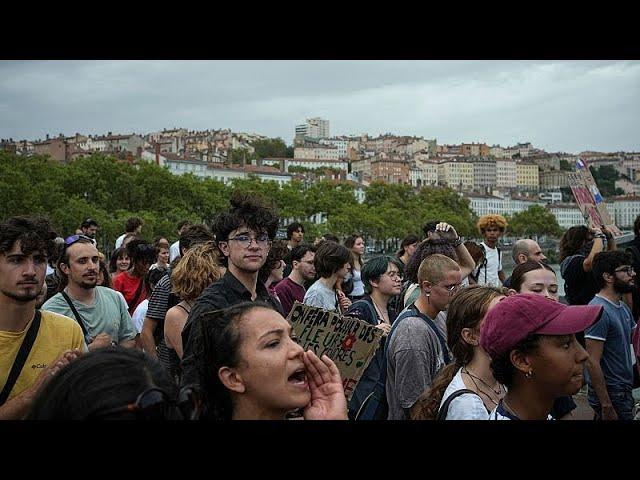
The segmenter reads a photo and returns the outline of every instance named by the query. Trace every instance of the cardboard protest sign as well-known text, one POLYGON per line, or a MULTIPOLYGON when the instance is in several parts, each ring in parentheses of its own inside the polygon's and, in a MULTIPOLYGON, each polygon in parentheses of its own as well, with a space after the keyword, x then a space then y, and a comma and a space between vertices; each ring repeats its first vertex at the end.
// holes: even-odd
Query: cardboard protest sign
POLYGON ((576 172, 568 175, 569 184, 577 204, 589 226, 593 226, 600 227, 604 225, 615 237, 623 235, 611 218, 605 205, 604 200, 590 171, 587 164, 584 160, 579 158, 576 162, 576 172))
POLYGON ((305 305, 296 301, 287 319, 291 324, 301 346, 306 350, 311 348, 320 358, 324 353, 335 362, 340 372, 347 400, 351 398, 357 384, 380 344, 380 339, 383 334, 382 330, 364 321, 351 317, 345 316, 316 307, 305 305))

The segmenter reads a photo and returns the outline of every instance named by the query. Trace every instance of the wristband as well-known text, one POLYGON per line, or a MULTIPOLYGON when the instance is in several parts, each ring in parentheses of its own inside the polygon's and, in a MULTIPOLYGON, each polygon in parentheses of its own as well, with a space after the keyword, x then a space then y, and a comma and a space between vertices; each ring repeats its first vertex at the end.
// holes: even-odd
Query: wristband
POLYGON ((597 238, 606 239, 606 235, 602 233, 594 235, 594 238, 597 238))
POLYGON ((462 244, 463 242, 462 238, 459 236, 452 242, 452 246, 455 248, 456 248, 462 244))

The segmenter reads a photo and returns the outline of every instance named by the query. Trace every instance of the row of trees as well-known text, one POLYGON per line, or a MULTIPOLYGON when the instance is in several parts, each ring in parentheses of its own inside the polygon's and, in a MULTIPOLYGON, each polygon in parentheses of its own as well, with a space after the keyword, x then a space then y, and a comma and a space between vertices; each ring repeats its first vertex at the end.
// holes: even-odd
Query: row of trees
MULTIPOLYGON (((447 188, 423 188, 417 192, 408 185, 391 185, 375 181, 366 190, 364 203, 356 201, 353 183, 322 180, 306 186, 297 180, 282 186, 274 182, 262 182, 256 178, 237 180, 228 185, 209 179, 201 179, 189 174, 177 176, 152 163, 131 164, 98 154, 75 160, 66 165, 38 156, 28 158, 0 152, 0 219, 19 214, 40 214, 49 216, 62 236, 72 233, 85 217, 92 217, 100 224, 98 243, 108 251, 117 236, 122 233, 126 219, 135 215, 144 218, 143 236, 149 239, 161 234, 172 240, 177 239, 176 224, 183 219, 210 224, 217 214, 227 207, 230 195, 236 191, 261 198, 275 207, 282 219, 297 219, 305 225, 306 235, 310 239, 328 232, 341 236, 361 231, 370 239, 398 239, 409 233, 419 234, 425 222, 434 219, 450 222, 464 237, 476 237, 475 218, 467 200, 447 188), (309 220, 316 214, 321 214, 327 222, 316 225, 309 220)), ((528 211, 510 217, 510 233, 517 235, 558 235, 561 231, 552 214, 542 207, 533 207, 528 211)))

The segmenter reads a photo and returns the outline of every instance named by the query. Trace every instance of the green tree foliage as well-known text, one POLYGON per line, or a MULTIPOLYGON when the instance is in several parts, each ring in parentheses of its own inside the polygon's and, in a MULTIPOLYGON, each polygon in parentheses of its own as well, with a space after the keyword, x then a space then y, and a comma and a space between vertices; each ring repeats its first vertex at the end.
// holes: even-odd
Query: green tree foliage
MULTIPOLYGON (((189 174, 178 176, 152 163, 129 164, 107 156, 96 154, 75 160, 65 165, 41 156, 25 157, 0 152, 0 219, 19 214, 41 214, 49 216, 61 236, 72 234, 84 218, 91 216, 99 223, 98 244, 104 252, 112 251, 114 239, 123 232, 126 219, 134 215, 144 218, 143 237, 151 240, 160 234, 172 241, 177 240, 176 225, 182 218, 211 225, 217 214, 227 208, 230 195, 237 191, 266 201, 275 207, 284 225, 298 220, 305 226, 306 238, 310 242, 325 232, 343 237, 356 232, 363 233, 367 239, 387 241, 387 249, 395 248, 404 235, 412 233, 421 235, 422 227, 429 220, 439 220, 451 223, 462 236, 475 237, 475 217, 470 209, 468 201, 449 188, 426 187, 417 192, 409 186, 375 182, 365 189, 365 201, 358 203, 354 183, 325 179, 306 184, 296 181, 281 186, 277 182, 261 181, 256 177, 236 180, 227 185, 212 179, 202 179, 189 174), (326 223, 314 224, 311 219, 319 213, 326 223)), ((527 220, 524 225, 539 225, 539 230, 528 229, 528 233, 544 233, 556 220, 552 217, 538 223, 527 220)))
POLYGON ((624 194, 623 190, 615 187, 615 182, 620 176, 618 171, 611 165, 604 165, 597 168, 589 165, 589 168, 603 197, 609 197, 624 194))
POLYGON ((560 165, 560 170, 563 171, 573 171, 574 169, 571 163, 565 159, 560 159, 559 163, 560 165))
POLYGON ((526 210, 515 214, 507 219, 509 224, 508 229, 508 233, 521 237, 527 237, 535 235, 546 235, 558 237, 562 234, 563 230, 558 224, 554 215, 547 209, 539 205, 533 205, 526 210))
POLYGON ((273 138, 262 140, 258 140, 251 143, 255 150, 255 154, 258 158, 287 157, 287 147, 284 141, 279 137, 277 138, 273 138))

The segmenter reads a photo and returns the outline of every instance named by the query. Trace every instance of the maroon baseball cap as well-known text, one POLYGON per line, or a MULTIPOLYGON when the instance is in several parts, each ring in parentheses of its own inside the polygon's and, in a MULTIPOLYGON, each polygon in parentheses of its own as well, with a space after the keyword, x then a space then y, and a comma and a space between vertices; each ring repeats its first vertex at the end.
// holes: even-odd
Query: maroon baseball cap
POLYGON ((568 306, 540 295, 526 293, 506 297, 488 312, 481 326, 480 343, 483 349, 493 358, 509 350, 531 334, 554 335, 563 335, 574 334, 585 330, 599 319, 603 309, 603 306, 568 306))

